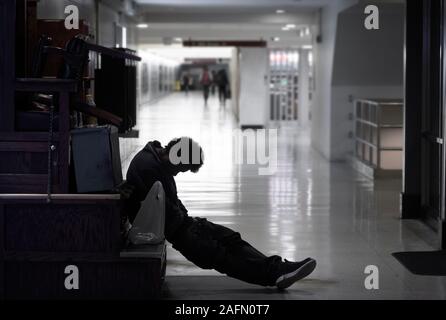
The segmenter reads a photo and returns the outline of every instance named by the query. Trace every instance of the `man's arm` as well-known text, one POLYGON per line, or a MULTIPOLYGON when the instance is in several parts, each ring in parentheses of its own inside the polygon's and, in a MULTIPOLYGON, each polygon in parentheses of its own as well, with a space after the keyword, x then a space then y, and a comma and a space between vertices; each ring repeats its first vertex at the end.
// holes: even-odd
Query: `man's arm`
POLYGON ((134 167, 131 166, 127 173, 127 183, 133 187, 133 191, 129 198, 125 200, 125 211, 129 218, 130 222, 133 222, 141 206, 141 203, 145 198, 152 187, 156 180, 156 173, 152 170, 145 170, 139 171, 134 167))
POLYGON ((184 205, 179 198, 176 199, 178 199, 177 203, 178 201, 178 207, 179 205, 180 209, 186 213, 188 212, 188 211, 184 205))

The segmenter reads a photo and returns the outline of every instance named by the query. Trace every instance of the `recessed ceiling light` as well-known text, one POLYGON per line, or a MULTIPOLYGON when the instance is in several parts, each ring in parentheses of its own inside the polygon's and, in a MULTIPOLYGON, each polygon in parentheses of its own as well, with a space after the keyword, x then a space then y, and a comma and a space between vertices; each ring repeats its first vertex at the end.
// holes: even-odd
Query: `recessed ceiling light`
POLYGON ((280 9, 276 10, 277 15, 278 14, 282 14, 285 13, 285 10, 280 9))
POLYGON ((293 29, 297 27, 296 26, 295 24, 287 24, 285 27, 289 29, 293 29))
POLYGON ((283 29, 281 30, 285 31, 289 31, 291 29, 286 26, 285 26, 281 28, 283 29))
POLYGON ((180 37, 175 38, 173 39, 178 42, 182 42, 184 40, 180 37))
POLYGON ((140 23, 142 24, 138 24, 137 27, 142 29, 147 28, 148 28, 148 24, 140 23))
POLYGON ((303 48, 302 49, 310 50, 314 48, 313 47, 312 45, 305 45, 301 47, 303 48))

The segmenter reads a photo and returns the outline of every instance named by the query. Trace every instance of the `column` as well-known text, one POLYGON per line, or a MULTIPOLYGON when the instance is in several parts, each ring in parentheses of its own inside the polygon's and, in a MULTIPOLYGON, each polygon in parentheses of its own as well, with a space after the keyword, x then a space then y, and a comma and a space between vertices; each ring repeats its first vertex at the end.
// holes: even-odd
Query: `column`
POLYGON ((309 117, 310 108, 309 103, 309 74, 310 70, 309 61, 309 49, 301 49, 299 52, 299 69, 298 96, 298 123, 301 128, 308 128, 310 124, 309 117))

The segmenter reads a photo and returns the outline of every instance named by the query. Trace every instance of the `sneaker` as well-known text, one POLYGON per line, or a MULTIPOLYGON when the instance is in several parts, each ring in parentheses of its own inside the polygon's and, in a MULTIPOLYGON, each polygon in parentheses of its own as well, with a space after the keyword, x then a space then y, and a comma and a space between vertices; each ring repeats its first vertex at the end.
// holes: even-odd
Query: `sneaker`
POLYGON ((285 260, 283 267, 284 267, 284 273, 276 280, 276 284, 277 288, 281 289, 285 289, 289 287, 296 282, 306 277, 313 272, 316 267, 316 259, 308 258, 300 262, 290 262, 285 260))

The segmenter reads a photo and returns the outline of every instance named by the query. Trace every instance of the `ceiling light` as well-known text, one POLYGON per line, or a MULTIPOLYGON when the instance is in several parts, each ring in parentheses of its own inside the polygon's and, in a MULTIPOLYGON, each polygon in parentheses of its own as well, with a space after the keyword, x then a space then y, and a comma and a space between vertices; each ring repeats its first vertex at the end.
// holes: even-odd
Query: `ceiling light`
POLYGON ((276 10, 277 15, 278 14, 282 14, 286 12, 285 11, 281 9, 280 9, 276 10))
POLYGON ((280 38, 278 37, 274 37, 271 39, 275 42, 281 41, 280 40, 280 38))
POLYGON ((305 34, 308 35, 310 35, 310 29, 308 28, 305 29, 305 34))
POLYGON ((306 45, 302 46, 302 49, 306 49, 309 50, 313 49, 313 46, 311 45, 306 45))
POLYGON ((174 41, 181 42, 184 40, 180 37, 176 37, 178 38, 174 38, 174 41))
POLYGON ((281 28, 283 29, 281 30, 285 31, 289 31, 291 29, 286 26, 285 26, 281 28))
POLYGON ((297 27, 296 26, 295 24, 287 24, 285 27, 289 29, 293 29, 297 27))
POLYGON ((138 28, 145 29, 143 28, 148 28, 148 24, 140 23, 142 24, 138 24, 137 27, 138 28))

